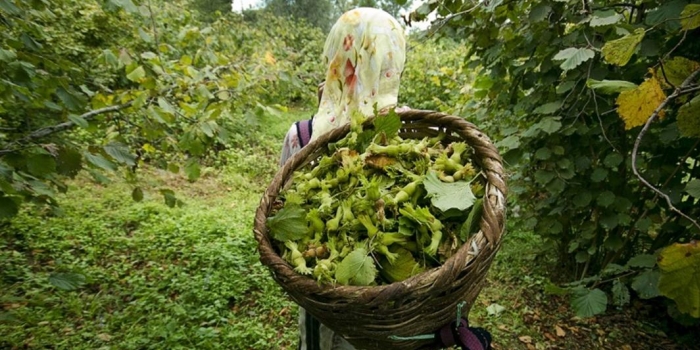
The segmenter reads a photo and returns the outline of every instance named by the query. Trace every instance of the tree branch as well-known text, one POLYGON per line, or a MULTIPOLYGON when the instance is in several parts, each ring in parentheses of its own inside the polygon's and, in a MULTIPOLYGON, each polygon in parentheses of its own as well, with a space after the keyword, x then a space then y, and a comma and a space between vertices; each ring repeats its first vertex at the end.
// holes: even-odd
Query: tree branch
MULTIPOLYGON (((693 82, 700 73, 700 68, 688 76, 684 82, 656 108, 640 132, 635 141, 632 153, 632 169, 636 177, 647 187, 661 197, 665 199, 670 209, 689 221, 700 229, 700 224, 695 220, 682 212, 673 205, 669 196, 647 181, 638 171, 636 163, 639 146, 643 137, 648 130, 652 122, 657 118, 659 113, 663 110, 668 103, 683 94, 685 89, 693 82)), ((695 90, 695 88, 689 90, 695 90)))
MULTIPOLYGON (((39 129, 32 132, 28 135, 14 142, 20 144, 29 142, 33 140, 45 137, 54 133, 69 129, 77 125, 73 122, 69 121, 63 123, 39 129)), ((118 111, 133 105, 133 101, 131 101, 126 103, 102 108, 90 111, 79 116, 79 118, 85 119, 87 121, 91 120, 101 114, 118 111)), ((15 149, 5 149, 0 151, 0 155, 15 152, 15 149)))

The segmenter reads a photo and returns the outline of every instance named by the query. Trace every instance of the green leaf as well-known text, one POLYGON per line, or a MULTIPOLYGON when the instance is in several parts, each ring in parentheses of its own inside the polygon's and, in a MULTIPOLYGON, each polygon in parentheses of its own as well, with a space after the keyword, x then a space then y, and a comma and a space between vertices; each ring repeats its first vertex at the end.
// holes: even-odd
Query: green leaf
POLYGON ((396 248, 392 247, 390 252, 398 254, 398 256, 393 263, 389 263, 387 259, 383 257, 380 263, 382 268, 379 272, 381 276, 391 282, 403 281, 404 280, 420 273, 425 270, 415 259, 411 253, 411 252, 403 248, 396 248))
POLYGON ((613 304, 616 306, 623 306, 629 304, 630 300, 630 294, 628 288, 618 279, 613 281, 612 294, 613 304))
POLYGON ((384 133, 388 138, 392 138, 397 135, 400 128, 401 128, 402 124, 400 117, 392 110, 386 115, 377 117, 374 122, 375 131, 377 135, 384 133))
POLYGON ((130 13, 135 13, 139 12, 137 7, 136 6, 132 1, 133 0, 109 0, 113 3, 118 6, 122 8, 126 11, 130 13))
POLYGON ((59 150, 58 155, 56 161, 56 170, 59 174, 67 176, 72 177, 76 176, 82 168, 82 156, 77 150, 72 148, 64 147, 59 150))
POLYGON ((664 83, 668 82, 676 87, 681 85, 692 73, 700 67, 700 63, 681 56, 677 56, 662 63, 664 64, 659 66, 656 71, 656 76, 664 83))
POLYGON ((607 167, 611 168, 615 168, 619 166, 622 162, 624 159, 622 155, 618 153, 609 153, 605 158, 603 162, 607 167))
POLYGON ((478 232, 480 228, 480 223, 483 211, 483 198, 478 198, 475 202, 473 207, 469 214, 467 219, 460 229, 460 239, 464 242, 474 233, 478 232))
POLYGON ((51 284, 57 288, 65 291, 69 291, 74 290, 78 288, 84 284, 86 279, 84 275, 80 274, 72 273, 54 273, 49 276, 48 280, 51 284))
POLYGON ((174 191, 173 191, 169 189, 161 189, 160 191, 164 198, 164 201, 167 206, 171 208, 175 207, 178 203, 178 201, 175 195, 174 191))
POLYGON ((679 310, 684 313, 687 313, 696 318, 700 318, 700 267, 700 247, 697 241, 685 244, 676 243, 663 249, 659 254, 659 259, 658 263, 661 274, 658 283, 658 288, 661 294, 675 301, 679 310))
POLYGON ((117 171, 117 166, 113 163, 100 154, 94 154, 87 152, 83 154, 87 160, 92 164, 105 170, 112 171, 117 171))
POLYGON ((592 199, 591 193, 587 192, 580 192, 574 197, 572 202, 573 202, 575 206, 580 208, 588 206, 592 199))
POLYGON ((423 184, 427 192, 427 196, 431 199, 431 204, 443 212, 446 212, 451 209, 456 209, 462 211, 471 207, 474 203, 476 198, 472 192, 469 183, 464 181, 460 181, 452 183, 447 183, 440 181, 435 172, 431 171, 426 177, 423 184))
POLYGON ((546 185, 548 183, 554 178, 556 174, 554 172, 541 169, 540 169, 535 172, 535 181, 540 184, 542 185, 546 185))
POLYGON ((633 257, 628 261, 627 265, 631 267, 651 268, 655 266, 657 260, 656 256, 649 254, 638 254, 633 257))
POLYGON ((545 132, 549 134, 551 134, 561 129, 562 125, 558 118, 548 117, 546 117, 536 124, 535 125, 536 127, 545 132))
POLYGON ((595 11, 589 23, 590 27, 596 27, 605 26, 618 23, 624 17, 613 10, 606 10, 604 11, 595 11))
POLYGON ((700 179, 693 179, 687 183, 685 188, 685 192, 686 192, 695 198, 700 198, 700 179))
POLYGON ((547 18, 552 9, 550 5, 544 4, 540 4, 534 7, 533 7, 529 14, 529 18, 530 22, 534 22, 533 23, 542 21, 547 18))
POLYGON ((619 39, 615 40, 609 41, 602 47, 602 52, 606 62, 620 66, 624 66, 629 62, 637 47, 644 37, 645 33, 644 29, 639 28, 635 30, 634 34, 629 34, 619 39))
POLYGON ((0 9, 12 15, 20 15, 22 14, 22 10, 16 6, 12 0, 0 0, 0 9))
POLYGON ((134 82, 140 82, 145 76, 145 71, 143 67, 139 66, 133 70, 129 73, 127 75, 127 79, 134 82))
POLYGON ((603 207, 607 207, 614 203, 615 199, 615 196, 613 192, 609 191, 605 191, 599 195, 596 201, 599 206, 603 207))
POLYGON ((691 30, 700 27, 700 4, 688 4, 683 10, 681 14, 681 18, 680 22, 683 30, 691 30))
POLYGON ((507 137, 496 143, 496 146, 503 149, 509 150, 513 149, 517 149, 520 145, 520 137, 516 135, 511 135, 507 137))
POLYGON ((638 275, 633 281, 631 285, 632 289, 636 291, 642 299, 650 299, 656 297, 660 295, 659 288, 659 284, 660 272, 648 269, 638 275))
POLYGON ((539 160, 546 160, 550 158, 552 154, 552 153, 550 149, 546 147, 541 147, 543 148, 538 149, 535 154, 535 158, 539 160))
POLYGON ((645 23, 649 26, 657 25, 662 23, 666 23, 667 28, 674 31, 678 31, 680 28, 680 23, 678 19, 681 17, 681 13, 688 2, 685 0, 673 0, 669 1, 665 1, 653 11, 648 12, 645 18, 645 23))
POLYGON ((131 166, 135 166, 136 157, 129 152, 129 148, 125 145, 117 142, 113 142, 108 144, 103 147, 104 151, 120 163, 125 164, 131 166))
POLYGON ((143 200, 144 196, 143 189, 142 191, 141 187, 137 187, 133 189, 132 194, 132 199, 137 202, 141 202, 143 200))
POLYGON ((287 204, 273 216, 268 218, 266 222, 267 226, 270 231, 270 236, 274 239, 283 242, 293 240, 299 240, 308 236, 306 212, 302 207, 296 204, 287 204))
POLYGON ((78 115, 72 114, 68 114, 68 119, 76 125, 77 125, 85 129, 89 128, 89 123, 82 117, 78 115))
POLYGON ((611 214, 603 216, 600 220, 600 223, 602 227, 608 230, 611 230, 618 226, 619 222, 619 218, 618 214, 611 214))
POLYGON ((339 283, 345 285, 351 285, 364 286, 369 285, 375 280, 377 273, 376 267, 372 258, 364 248, 358 248, 347 255, 338 265, 336 271, 336 278, 339 283))
MULTIPOLYGON (((2 48, 0 48, 0 61, 2 61, 8 63, 15 60, 17 56, 15 52, 13 51, 6 50, 2 48)), ((0 0, 0 1, 4 1, 2 0, 0 0)))
POLYGON ((70 92, 62 87, 58 87, 56 90, 56 94, 66 107, 67 109, 72 110, 77 110, 81 109, 83 105, 83 101, 78 97, 74 94, 70 92))
POLYGON ((573 291, 572 306, 575 312, 576 316, 583 318, 591 317, 602 313, 606 310, 608 301, 607 296, 603 291, 597 288, 592 290, 584 288, 578 288, 573 291))
POLYGON ((542 105, 534 110, 533 113, 536 114, 550 114, 554 113, 560 109, 562 105, 562 101, 555 101, 557 102, 553 102, 542 105))
POLYGON ((624 91, 633 90, 639 86, 631 82, 619 80, 604 80, 600 81, 593 79, 588 79, 586 83, 587 87, 594 90, 599 93, 604 94, 617 94, 624 91))
POLYGON ((33 154, 28 157, 26 163, 28 172, 38 177, 44 177, 56 171, 56 162, 53 156, 46 154, 33 154))
MULTIPOLYGON (((680 134, 685 137, 696 138, 700 138, 700 95, 698 95, 689 102, 684 104, 679 108, 677 116, 677 124, 680 134)), ((700 197, 695 196, 696 198, 700 198, 700 197)))
POLYGON ((506 308, 496 303, 493 303, 486 308, 488 309, 486 309, 489 316, 497 316, 501 314, 502 312, 506 310, 506 308))
POLYGON ((148 33, 141 28, 138 28, 138 33, 140 37, 144 42, 148 43, 152 43, 153 41, 153 37, 148 33))
POLYGON ((201 175, 201 171, 200 166, 198 160, 194 158, 189 158, 185 164, 184 169, 185 173, 187 176, 189 181, 193 181, 197 180, 200 176, 201 175))
POLYGON ((597 183, 602 181, 606 179, 608 175, 608 170, 607 170, 603 168, 596 168, 593 172, 591 176, 591 180, 597 183))
POLYGON ((595 56, 595 52, 593 50, 586 48, 567 48, 557 53, 552 59, 558 61, 563 60, 560 66, 562 70, 566 71, 571 70, 577 67, 583 63, 591 59, 595 56))
POLYGON ((19 211, 19 207, 17 203, 10 197, 5 196, 0 193, 0 220, 5 219, 9 219, 15 216, 19 211))

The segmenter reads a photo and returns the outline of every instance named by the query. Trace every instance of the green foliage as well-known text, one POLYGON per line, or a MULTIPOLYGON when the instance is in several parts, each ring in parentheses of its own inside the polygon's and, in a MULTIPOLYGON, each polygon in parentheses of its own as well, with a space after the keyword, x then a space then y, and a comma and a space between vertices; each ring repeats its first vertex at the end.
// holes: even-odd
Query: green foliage
MULTIPOLYGON (((607 299, 595 297, 610 290, 605 287, 614 280, 613 300, 618 305, 627 299, 622 284, 630 286, 642 297, 658 296, 658 270, 648 269, 649 263, 640 258, 613 274, 608 266, 622 266, 639 254, 653 255, 657 250, 674 242, 697 239, 699 228, 670 209, 667 202, 641 183, 631 168, 632 150, 641 127, 664 102, 635 155, 639 174, 667 195, 674 207, 692 218, 700 218, 700 208, 695 197, 686 195, 686 187, 698 179, 696 119, 697 77, 681 90, 678 99, 671 94, 699 68, 700 47, 697 41, 687 39, 695 35, 696 1, 644 1, 644 6, 621 4, 614 6, 605 1, 554 1, 482 2, 465 0, 454 2, 440 1, 427 3, 410 15, 415 20, 434 10, 438 15, 434 28, 440 36, 464 39, 466 48, 449 67, 453 70, 466 69, 476 73, 464 95, 450 95, 445 104, 429 106, 463 115, 488 133, 501 149, 507 163, 511 165, 509 183, 523 215, 518 222, 535 230, 545 241, 544 246, 554 248, 567 279, 577 281, 568 287, 582 292, 574 299, 579 314, 590 315, 604 311, 607 299)), ((409 106, 426 99, 410 95, 409 106)), ((423 71, 428 72, 433 66, 422 63, 423 71)), ((408 80, 412 75, 409 57, 408 80)))
MULTIPOLYGON (((86 1, 68 0, 24 2, 5 0, 1 8, 3 33, 0 37, 0 111, 3 115, 0 125, 0 196, 7 204, 1 215, 10 218, 23 202, 41 203, 58 211, 55 194, 66 189, 65 180, 86 169, 98 183, 108 183, 108 173, 120 173, 130 182, 140 181, 139 169, 147 164, 174 171, 184 171, 192 182, 201 176, 201 166, 213 162, 221 150, 250 143, 249 135, 266 115, 274 115, 287 104, 314 103, 316 84, 320 81, 319 56, 323 34, 310 26, 259 13, 259 22, 246 22, 238 15, 229 13, 209 23, 200 21, 198 13, 188 10, 190 3, 186 1, 86 1)), ((173 192, 163 191, 164 200, 171 205, 179 204, 173 192)), ((141 198, 135 191, 134 200, 141 198)))
POLYGON ((437 173, 431 171, 426 177, 423 183, 425 189, 427 193, 427 197, 431 199, 432 205, 441 211, 446 212, 452 209, 456 209, 462 211, 469 209, 473 205, 477 198, 472 192, 469 182, 460 182, 446 183, 437 178, 437 173))
MULTIPOLYGON (((116 178, 113 185, 106 188, 93 184, 84 176, 69 182, 70 190, 57 196, 66 215, 55 218, 35 207, 28 206, 0 231, 0 296, 4 309, 0 319, 1 347, 60 347, 74 349, 92 349, 108 346, 121 349, 174 349, 178 348, 223 349, 239 348, 276 349, 296 347, 298 333, 291 331, 279 333, 280 329, 293 330, 296 326, 296 307, 269 276, 269 271, 260 263, 252 233, 252 216, 262 187, 251 183, 254 174, 242 173, 248 181, 238 185, 230 174, 216 181, 206 177, 193 185, 175 175, 148 169, 155 172, 143 185, 144 199, 138 203, 128 198, 130 185, 116 178), (188 197, 186 207, 170 208, 163 204, 157 189, 163 186, 172 186, 188 197), (221 190, 228 187, 236 189, 231 192, 221 190)), ((277 158, 260 148, 253 153, 266 158, 277 158)), ((238 169, 232 167, 226 171, 237 173, 238 169)))
POLYGON ((373 259, 365 248, 359 248, 348 254, 337 266, 336 277, 339 283, 346 285, 357 285, 362 286, 371 284, 375 279, 377 274, 377 270, 373 259))
POLYGON ((663 249, 660 253, 659 267, 661 272, 658 288, 660 293, 674 300, 680 312, 686 313, 696 318, 700 318, 700 272, 697 267, 700 266, 700 249, 697 242, 686 244, 674 244, 663 249))
POLYGON ((605 312, 608 301, 607 296, 601 289, 594 289, 590 290, 586 289, 576 289, 573 294, 572 305, 578 317, 589 317, 605 312))

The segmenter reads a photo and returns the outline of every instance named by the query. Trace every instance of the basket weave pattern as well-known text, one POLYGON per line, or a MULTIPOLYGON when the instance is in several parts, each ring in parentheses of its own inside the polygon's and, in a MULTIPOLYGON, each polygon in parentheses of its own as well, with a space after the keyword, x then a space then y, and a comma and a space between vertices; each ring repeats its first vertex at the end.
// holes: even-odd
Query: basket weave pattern
POLYGON ((462 301, 468 302, 462 313, 466 315, 480 291, 491 263, 500 245, 504 231, 506 186, 501 157, 489 138, 476 127, 462 118, 432 111, 411 110, 398 113, 403 123, 400 137, 421 139, 427 136, 436 136, 439 129, 448 133, 447 142, 462 140, 475 150, 474 161, 481 169, 486 178, 484 208, 478 232, 440 267, 429 270, 403 281, 385 285, 367 287, 318 284, 314 279, 300 275, 275 251, 265 224, 273 203, 292 177, 294 172, 326 153, 328 144, 342 139, 350 130, 349 125, 335 129, 323 135, 293 156, 278 172, 264 194, 255 216, 254 231, 262 263, 271 269, 273 277, 289 295, 292 299, 327 326, 343 336, 358 349, 380 350, 430 348, 430 341, 422 340, 399 341, 389 339, 393 335, 405 337, 433 333, 439 328, 455 319, 457 306, 462 301))

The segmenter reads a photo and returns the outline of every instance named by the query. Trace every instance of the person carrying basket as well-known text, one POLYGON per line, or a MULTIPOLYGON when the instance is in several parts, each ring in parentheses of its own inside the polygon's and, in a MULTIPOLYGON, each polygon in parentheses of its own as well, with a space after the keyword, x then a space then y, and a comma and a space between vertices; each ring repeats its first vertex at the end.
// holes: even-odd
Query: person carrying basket
MULTIPOLYGON (((407 107, 397 107, 400 79, 404 68, 406 43, 404 30, 395 18, 384 11, 372 8, 358 8, 347 12, 340 17, 330 31, 324 49, 323 62, 327 68, 325 82, 319 85, 319 105, 317 113, 309 120, 303 120, 293 124, 284 139, 280 166, 306 145, 326 133, 350 122, 351 115, 358 112, 367 117, 393 109, 397 112, 406 111, 407 107)), ((299 324, 300 332, 299 350, 355 350, 351 344, 300 308, 299 324)), ((463 324, 447 327, 448 331, 444 336, 452 339, 453 344, 461 345, 463 349, 490 349, 490 334, 483 329, 473 328, 463 324), (463 341, 459 332, 452 332, 462 325, 463 341)))

